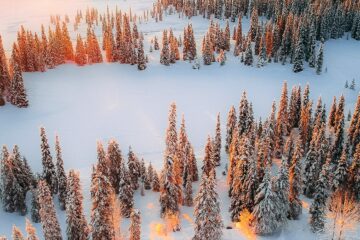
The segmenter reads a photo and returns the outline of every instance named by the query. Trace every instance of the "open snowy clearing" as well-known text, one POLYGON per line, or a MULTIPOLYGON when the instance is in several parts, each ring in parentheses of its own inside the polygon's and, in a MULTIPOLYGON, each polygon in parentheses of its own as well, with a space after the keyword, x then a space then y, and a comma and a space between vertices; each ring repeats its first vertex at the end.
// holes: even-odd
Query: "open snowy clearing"
MULTIPOLYGON (((270 111, 272 101, 278 101, 282 84, 286 80, 289 86, 310 84, 310 95, 315 102, 319 95, 329 107, 333 96, 344 94, 346 101, 346 113, 353 108, 360 86, 359 56, 360 42, 344 39, 325 42, 325 57, 324 68, 328 70, 318 77, 312 69, 307 68, 302 73, 294 74, 291 69, 291 65, 269 64, 263 68, 247 67, 240 63, 239 59, 232 56, 232 50, 228 55, 228 60, 224 67, 215 62, 210 66, 202 66, 200 70, 193 70, 190 63, 180 61, 168 68, 159 64, 159 52, 148 53, 150 40, 154 35, 161 36, 162 29, 172 27, 176 37, 180 34, 183 28, 189 21, 174 15, 166 17, 164 22, 159 23, 151 22, 139 25, 139 29, 145 33, 145 48, 150 60, 146 71, 138 71, 135 66, 106 63, 82 67, 66 64, 44 73, 25 73, 24 78, 31 107, 24 109, 18 109, 8 104, 0 110, 0 143, 11 147, 15 144, 19 145, 21 153, 27 158, 33 170, 37 172, 41 170, 39 126, 45 126, 52 147, 54 147, 55 132, 60 136, 66 170, 75 169, 80 171, 84 195, 84 205, 88 218, 90 213, 90 173, 92 164, 96 162, 96 141, 106 142, 112 138, 117 138, 125 157, 130 144, 139 157, 144 158, 147 164, 150 160, 157 170, 161 168, 163 161, 164 140, 168 109, 171 102, 176 102, 178 109, 178 127, 182 114, 184 114, 189 138, 195 148, 198 162, 200 166, 206 137, 215 131, 216 114, 220 111, 224 138, 227 112, 232 104, 237 106, 243 91, 247 91, 248 97, 253 104, 255 116, 265 118, 270 111), (344 88, 345 81, 350 81, 355 78, 357 86, 355 91, 344 88)), ((159 215, 158 193, 147 191, 145 197, 141 197, 138 191, 135 195, 135 207, 140 208, 142 215, 142 239, 191 239, 193 234, 192 217, 192 208, 182 207, 181 212, 182 231, 175 233, 163 234, 160 225, 162 221, 159 215)), ((271 237, 260 237, 252 235, 245 229, 224 230, 224 240, 243 239, 317 239, 310 231, 308 223, 308 213, 309 201, 304 199, 303 214, 299 221, 290 221, 282 232, 271 237)), ((26 15, 10 18, 11 9, 7 14, 0 10, 0 30, 4 38, 5 49, 14 40, 19 24, 39 30, 40 22, 47 23, 49 19, 49 12, 40 12, 29 22, 25 22, 30 16, 26 15)), ((231 224, 228 212, 229 202, 225 180, 221 173, 227 159, 224 152, 222 158, 223 164, 218 169, 218 186, 225 227, 231 224)), ((10 237, 13 223, 24 230, 25 220, 17 214, 9 214, 0 210, 0 233, 10 237)), ((97 1, 82 0, 71 4, 67 0, 62 9, 57 9, 56 13, 73 15, 78 8, 85 9, 89 1, 101 10, 106 9, 106 5, 97 1)), ((198 50, 202 38, 208 28, 208 21, 199 16, 191 20, 194 27, 198 50)), ((152 1, 140 1, 135 5, 130 2, 124 2, 125 6, 131 6, 141 12, 151 6, 152 1)), ((58 210, 58 216, 65 234, 65 213, 58 210)), ((122 226, 123 234, 127 233, 128 220, 124 220, 122 226)), ((117 1, 105 1, 112 7, 117 1)), ((247 31, 248 21, 244 20, 244 30, 247 31)), ((35 224, 40 234, 42 225, 35 224)), ((37 0, 38 5, 47 1, 37 0)), ((27 6, 30 13, 32 6, 27 6)), ((359 234, 354 239, 360 238, 359 234)))

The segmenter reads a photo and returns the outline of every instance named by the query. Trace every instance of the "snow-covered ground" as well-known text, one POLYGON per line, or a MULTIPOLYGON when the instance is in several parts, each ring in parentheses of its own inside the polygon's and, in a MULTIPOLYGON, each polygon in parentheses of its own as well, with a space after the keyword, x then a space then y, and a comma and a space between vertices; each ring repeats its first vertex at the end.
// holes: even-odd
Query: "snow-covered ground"
MULTIPOLYGON (((39 127, 44 126, 51 144, 54 148, 55 132, 60 136, 66 170, 73 168, 80 171, 85 198, 85 209, 89 218, 91 204, 89 194, 91 164, 96 163, 96 141, 106 142, 111 138, 117 138, 125 156, 130 145, 139 156, 150 162, 159 170, 163 162, 164 138, 167 121, 168 107, 173 100, 177 103, 179 124, 182 113, 184 114, 189 138, 195 148, 199 165, 201 163, 205 141, 208 134, 214 134, 216 114, 221 113, 223 140, 225 136, 226 115, 231 105, 238 105, 242 93, 245 89, 254 108, 255 116, 264 118, 269 114, 272 102, 279 99, 282 84, 286 80, 290 90, 293 85, 309 83, 311 96, 315 102, 320 95, 329 107, 333 96, 346 95, 346 113, 352 109, 360 88, 360 42, 343 39, 326 41, 324 69, 328 70, 318 77, 312 69, 306 68, 304 72, 294 74, 289 64, 284 66, 272 63, 260 69, 243 65, 238 58, 234 58, 231 51, 224 67, 215 62, 210 66, 202 66, 200 70, 193 70, 191 64, 181 61, 168 67, 159 64, 159 52, 148 53, 150 39, 156 34, 159 38, 164 28, 173 28, 175 37, 179 35, 185 25, 190 21, 193 25, 199 50, 201 40, 208 27, 208 20, 198 17, 188 19, 179 19, 177 15, 166 16, 164 23, 156 23, 152 20, 138 26, 145 36, 145 47, 150 61, 145 71, 138 71, 136 66, 104 63, 90 66, 78 67, 73 64, 66 64, 44 73, 28 73, 24 75, 30 106, 26 109, 18 109, 8 104, 0 109, 0 145, 5 144, 11 148, 14 144, 18 144, 22 154, 26 156, 34 171, 41 171, 39 127), (344 88, 345 81, 350 81, 355 78, 357 86, 355 91, 344 88)), ((29 4, 24 0, 2 1, 0 9, 0 31, 7 49, 16 37, 16 32, 20 24, 37 31, 42 23, 49 23, 49 14, 65 14, 74 15, 77 9, 85 10, 87 6, 96 6, 100 11, 106 9, 106 4, 113 6, 117 4, 126 10, 129 6, 139 12, 152 6, 152 1, 146 0, 137 1, 93 0, 64 1, 53 0, 51 4, 44 0, 36 0, 29 4), (25 7, 18 10, 20 3, 25 7)), ((146 190, 146 196, 142 197, 136 192, 135 205, 142 213, 142 239, 191 239, 193 231, 192 220, 192 208, 182 207, 182 231, 164 236, 159 229, 162 222, 159 216, 158 194, 146 190)), ((246 229, 224 230, 224 240, 243 239, 317 239, 309 230, 308 221, 308 212, 309 200, 304 199, 303 215, 299 221, 290 221, 282 232, 270 237, 259 237, 251 235, 246 229)), ((225 226, 231 224, 228 212, 229 202, 225 180, 220 172, 228 159, 224 152, 222 156, 223 164, 218 170, 218 186, 225 226)), ((0 233, 10 237, 13 223, 24 229, 25 220, 17 214, 9 214, 0 210, 0 233)), ((57 212, 65 233, 65 212, 57 212)), ((127 233, 128 220, 123 220, 122 233, 127 233)), ((248 30, 248 21, 244 18, 244 31, 248 30)), ((42 225, 36 224, 39 234, 42 225)))

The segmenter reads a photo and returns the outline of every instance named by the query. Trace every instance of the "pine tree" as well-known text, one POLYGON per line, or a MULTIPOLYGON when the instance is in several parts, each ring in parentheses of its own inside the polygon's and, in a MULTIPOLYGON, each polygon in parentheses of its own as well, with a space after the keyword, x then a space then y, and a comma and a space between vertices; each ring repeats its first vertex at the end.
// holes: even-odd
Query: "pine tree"
POLYGON ((26 91, 24 85, 20 62, 19 57, 19 53, 16 44, 14 44, 13 49, 11 60, 12 68, 12 78, 11 83, 9 89, 9 99, 10 103, 16 106, 21 108, 25 108, 28 107, 29 103, 28 103, 26 91))
POLYGON ((329 115, 328 124, 330 128, 333 128, 335 125, 335 118, 337 110, 336 97, 334 96, 329 115))
POLYGON ((210 38, 208 34, 207 35, 203 40, 204 45, 203 48, 203 59, 204 65, 210 65, 212 62, 213 56, 214 58, 213 51, 213 46, 212 46, 210 38))
POLYGON ((202 175, 206 175, 209 176, 209 175, 215 168, 215 164, 213 156, 213 151, 214 149, 213 142, 210 137, 211 136, 208 136, 207 141, 205 148, 205 153, 203 161, 202 172, 203 170, 202 175))
POLYGON ((351 165, 349 169, 349 173, 348 182, 350 186, 349 188, 354 192, 355 196, 359 201, 360 197, 360 145, 359 143, 356 147, 355 154, 354 152, 353 159, 351 165))
POLYGON ((87 64, 87 59, 85 47, 82 39, 80 35, 78 35, 77 38, 76 46, 75 57, 75 63, 79 65, 79 66, 83 66, 83 65, 87 64))
POLYGON ((225 150, 228 154, 230 149, 230 147, 233 139, 232 139, 234 128, 236 127, 236 123, 237 121, 235 108, 236 107, 232 106, 228 114, 227 122, 226 141, 225 150))
POLYGON ((36 233, 36 230, 28 219, 26 219, 26 228, 27 236, 27 240, 39 240, 39 239, 36 233))
POLYGON ((253 229, 256 234, 270 234, 274 232, 279 228, 279 224, 277 219, 279 214, 278 212, 282 210, 279 209, 279 203, 277 199, 275 194, 272 189, 270 177, 270 171, 267 166, 263 180, 258 189, 255 200, 255 204, 253 212, 252 211, 253 218, 251 221, 251 225, 253 229))
POLYGON ((347 183, 348 173, 347 154, 345 150, 345 148, 342 153, 341 157, 337 164, 333 177, 332 181, 332 187, 333 191, 335 191, 340 188, 345 187, 346 187, 347 183))
POLYGON ((7 61, 5 54, 4 48, 3 47, 2 38, 0 35, 0 100, 7 95, 7 92, 10 86, 10 82, 11 82, 7 61))
POLYGON ((68 239, 85 240, 89 239, 90 230, 87 223, 83 210, 83 196, 81 190, 80 180, 79 173, 74 171, 70 169, 69 174, 67 181, 67 190, 66 209, 67 237, 68 239))
POLYGON ((183 205, 191 207, 193 204, 193 197, 192 182, 192 178, 191 174, 187 174, 186 181, 184 183, 185 191, 184 189, 184 194, 183 205))
POLYGON ((303 61, 305 56, 304 55, 304 46, 303 41, 301 36, 299 36, 299 38, 297 42, 295 50, 294 63, 293 68, 293 72, 297 73, 303 71, 304 67, 303 65, 303 61))
POLYGON ((109 141, 107 150, 107 154, 109 162, 109 180, 111 183, 116 194, 118 194, 119 190, 119 184, 121 180, 121 169, 122 171, 121 165, 124 160, 119 145, 116 140, 113 139, 109 141))
POLYGON ((119 188, 118 193, 119 191, 119 199, 120 205, 121 215, 126 218, 129 218, 132 210, 133 208, 134 202, 133 198, 134 190, 132 187, 131 183, 131 179, 129 173, 129 172, 126 168, 125 163, 122 162, 121 165, 120 177, 119 188))
POLYGON ((93 176, 91 188, 92 203, 91 214, 92 239, 97 240, 106 239, 111 240, 115 240, 115 230, 113 214, 114 212, 114 192, 112 188, 111 184, 108 180, 98 168, 97 165, 93 170, 93 176))
MULTIPOLYGON (((161 181, 162 181, 161 185, 160 202, 161 209, 160 210, 161 217, 165 217, 170 216, 174 217, 178 219, 179 210, 178 195, 178 187, 175 183, 173 172, 173 160, 171 156, 168 152, 165 152, 165 156, 164 168, 162 174, 161 181)), ((175 230, 179 230, 178 224, 174 224, 178 226, 173 226, 175 230)))
POLYGON ((131 185, 133 189, 134 190, 138 189, 139 185, 138 181, 141 173, 140 172, 140 166, 138 158, 135 155, 131 148, 132 147, 129 147, 128 160, 128 164, 129 173, 131 181, 131 185))
POLYGON ((278 218, 278 222, 282 225, 286 223, 289 210, 289 174, 288 163, 286 158, 282 158, 281 166, 279 170, 278 176, 275 183, 275 192, 277 196, 279 205, 280 212, 278 218))
POLYGON ((314 195, 318 176, 321 169, 321 164, 319 161, 319 151, 318 146, 316 146, 317 135, 314 132, 312 141, 311 141, 310 145, 309 150, 305 158, 304 165, 304 174, 303 172, 304 177, 303 181, 304 191, 304 195, 308 197, 308 198, 312 198, 314 195))
POLYGON ((44 126, 40 128, 41 146, 42 156, 43 174, 42 174, 44 179, 47 183, 49 188, 50 188, 52 194, 56 194, 58 191, 58 181, 56 172, 54 164, 52 160, 52 157, 50 153, 50 149, 46 135, 44 126))
POLYGON ((251 40, 249 37, 247 44, 246 43, 245 57, 244 64, 248 66, 252 66, 253 64, 253 56, 252 49, 251 40))
POLYGON ((279 105, 279 110, 277 114, 276 127, 276 137, 275 146, 276 156, 280 156, 283 152, 284 139, 284 135, 289 135, 287 134, 288 126, 288 99, 287 84, 288 83, 284 82, 282 90, 282 92, 279 105))
POLYGON ((301 149, 302 143, 300 139, 298 139, 296 143, 295 149, 293 155, 291 165, 289 171, 289 201, 290 205, 289 215, 289 219, 298 219, 298 218, 302 211, 302 204, 300 199, 301 185, 301 162, 300 162, 302 155, 302 151, 301 149))
POLYGON ((34 188, 30 191, 32 192, 31 209, 31 218, 34 223, 39 223, 41 220, 39 210, 40 212, 40 207, 38 195, 38 189, 36 188, 34 188))
POLYGON ((67 190, 66 184, 67 186, 67 179, 66 175, 63 164, 64 165, 62 157, 62 153, 58 136, 56 136, 55 144, 56 158, 56 166, 58 183, 59 199, 60 208, 61 210, 65 210, 67 190))
POLYGON ((221 164, 221 135, 220 118, 220 114, 219 112, 217 116, 216 129, 214 142, 213 153, 213 160, 215 165, 218 166, 221 164))
POLYGON ((62 240, 61 231, 59 223, 57 218, 55 209, 52 197, 52 193, 45 180, 40 180, 38 186, 39 190, 39 194, 40 214, 42 227, 45 239, 47 239, 62 240))
POLYGON ((311 205, 309 212, 311 214, 310 221, 310 225, 311 229, 314 233, 323 232, 324 230, 325 222, 326 218, 325 213, 327 203, 329 186, 328 185, 327 172, 325 167, 324 166, 317 181, 315 193, 314 200, 311 205))
POLYGON ((12 212, 19 211, 22 215, 26 215, 25 194, 26 194, 17 179, 14 170, 14 155, 10 155, 6 157, 8 158, 2 161, 2 168, 1 172, 2 174, 1 178, 2 192, 2 202, 3 208, 5 212, 12 212))
POLYGON ((161 49, 160 59, 160 63, 166 66, 169 66, 170 64, 170 52, 168 39, 167 35, 167 31, 165 30, 164 30, 163 34, 162 51, 161 49))
POLYGON ((320 48, 316 59, 316 72, 318 75, 321 74, 323 66, 324 49, 323 44, 322 43, 320 46, 320 48))
POLYGON ((208 176, 203 174, 202 178, 199 191, 195 199, 194 213, 195 217, 195 231, 194 235, 193 240, 203 240, 207 239, 220 240, 222 236, 222 232, 223 224, 221 217, 220 211, 219 198, 215 188, 216 188, 216 183, 213 177, 216 174, 212 173, 208 176))
POLYGON ((152 186, 152 190, 155 192, 159 192, 160 190, 160 181, 157 173, 155 169, 154 171, 153 176, 152 186))
POLYGON ((130 240, 140 240, 141 238, 141 224, 140 211, 137 209, 133 209, 131 213, 131 221, 129 229, 130 234, 129 239, 130 240))
POLYGON ((344 141, 344 124, 345 126, 344 117, 345 97, 342 95, 336 109, 335 120, 334 125, 335 137, 334 141, 333 158, 333 162, 337 163, 337 159, 339 159, 342 153, 344 141))
POLYGON ((143 41, 141 40, 139 40, 139 45, 137 55, 137 60, 138 68, 139 70, 143 70, 146 69, 147 65, 146 67, 145 55, 144 57, 143 41))

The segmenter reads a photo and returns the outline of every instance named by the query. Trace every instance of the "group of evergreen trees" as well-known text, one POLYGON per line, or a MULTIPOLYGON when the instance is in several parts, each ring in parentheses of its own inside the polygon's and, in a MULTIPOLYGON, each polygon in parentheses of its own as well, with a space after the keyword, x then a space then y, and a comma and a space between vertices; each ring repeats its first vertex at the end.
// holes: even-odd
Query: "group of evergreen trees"
POLYGON ((269 234, 281 229, 288 219, 298 219, 302 211, 301 194, 314 199, 309 212, 311 216, 310 222, 313 232, 324 232, 326 220, 326 211, 332 211, 327 207, 331 195, 337 191, 346 192, 358 198, 358 184, 359 162, 357 152, 360 148, 359 141, 354 141, 359 120, 360 96, 352 116, 347 134, 346 134, 344 114, 345 100, 342 95, 338 104, 334 101, 327 119, 325 106, 320 97, 315 108, 309 98, 309 86, 307 85, 302 93, 299 86, 292 89, 290 100, 288 99, 287 86, 285 82, 282 92, 279 105, 279 110, 276 117, 276 104, 274 103, 270 114, 264 123, 254 121, 251 103, 249 103, 244 92, 241 100, 237 118, 234 106, 230 109, 228 117, 226 143, 225 149, 229 154, 229 161, 227 176, 229 187, 229 194, 231 201, 230 210, 232 221, 238 221, 244 211, 252 212, 251 226, 256 234, 269 234), (281 163, 277 175, 271 178, 271 165, 274 158, 281 158, 281 163))
MULTIPOLYGON (((317 233, 324 233, 327 226, 328 216, 334 216, 346 207, 336 201, 348 201, 352 206, 348 215, 342 213, 341 217, 347 221, 353 221, 360 197, 360 94, 350 120, 348 129, 345 129, 345 98, 341 96, 338 103, 335 97, 327 117, 325 106, 320 97, 315 107, 309 97, 310 89, 308 85, 302 91, 300 86, 293 87, 290 95, 285 81, 277 110, 274 102, 269 116, 264 122, 255 120, 251 102, 248 101, 246 93, 242 95, 237 114, 232 106, 227 117, 225 149, 229 156, 229 163, 225 166, 225 173, 229 185, 230 211, 231 220, 235 222, 240 221, 242 214, 251 213, 250 226, 256 234, 271 234, 281 229, 288 220, 297 220, 302 212, 301 194, 313 199, 309 210, 311 230, 317 233), (280 158, 281 162, 275 177, 273 162, 280 158)), ((143 197, 147 189, 160 193, 160 216, 170 223, 174 231, 180 231, 180 206, 194 206, 195 225, 194 240, 221 239, 223 226, 216 186, 216 167, 221 164, 221 137, 220 114, 217 118, 214 138, 208 137, 205 147, 199 191, 193 200, 193 182, 199 180, 198 168, 193 148, 187 136, 184 116, 178 133, 177 124, 176 104, 170 106, 168 126, 166 132, 166 148, 164 152, 164 167, 159 175, 150 163, 146 166, 144 160, 140 160, 130 147, 127 163, 116 140, 110 140, 106 150, 100 141, 97 146, 98 161, 93 167, 91 179, 91 195, 92 203, 90 224, 88 224, 83 212, 81 187, 79 173, 71 169, 66 175, 59 138, 55 137, 55 163, 53 160, 45 129, 40 129, 43 172, 37 175, 32 172, 25 158, 21 156, 18 146, 14 146, 12 153, 3 145, 0 161, 0 196, 3 209, 8 212, 18 212, 23 215, 27 214, 26 195, 30 191, 32 196, 31 211, 32 222, 41 222, 45 239, 62 239, 61 232, 54 205, 53 195, 57 194, 60 209, 66 211, 67 235, 68 239, 115 239, 119 235, 118 222, 120 217, 131 218, 130 235, 134 239, 140 239, 140 212, 134 208, 134 192, 139 189, 143 197)), ((20 230, 14 227, 14 236, 22 234, 20 230)), ((30 224, 28 230, 34 234, 30 224)), ((347 229, 335 230, 343 233, 347 229)))

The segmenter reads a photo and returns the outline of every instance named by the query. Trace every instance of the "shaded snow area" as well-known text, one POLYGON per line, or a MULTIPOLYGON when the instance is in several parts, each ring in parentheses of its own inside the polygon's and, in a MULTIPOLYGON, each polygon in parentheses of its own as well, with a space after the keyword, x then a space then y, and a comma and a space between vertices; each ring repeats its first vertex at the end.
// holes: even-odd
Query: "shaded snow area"
MULTIPOLYGON (((244 66, 239 59, 232 56, 233 48, 227 55, 228 59, 224 67, 215 62, 209 66, 201 66, 200 70, 193 70, 191 63, 180 61, 168 67, 159 64, 159 51, 149 52, 150 40, 156 35, 161 40, 162 29, 171 27, 174 31, 174 35, 178 36, 189 22, 193 23, 198 52, 209 22, 201 17, 181 19, 176 15, 166 16, 164 22, 156 23, 152 21, 138 25, 145 38, 145 50, 149 58, 149 62, 145 71, 138 71, 136 66, 105 63, 82 67, 69 63, 43 73, 24 73, 24 80, 28 95, 30 107, 26 109, 19 109, 8 104, 0 109, 0 145, 6 144, 10 149, 16 143, 36 173, 41 171, 41 156, 39 130, 40 126, 45 126, 54 156, 55 132, 60 136, 66 171, 73 169, 79 170, 84 194, 84 206, 89 221, 90 213, 90 181, 91 167, 96 161, 96 141, 102 141, 105 145, 111 137, 117 139, 125 158, 130 145, 139 157, 152 164, 159 171, 162 166, 168 110, 171 102, 177 102, 178 128, 182 114, 184 114, 188 136, 195 149, 199 168, 201 164, 205 142, 208 134, 214 135, 217 112, 221 114, 223 146, 225 137, 226 117, 231 105, 238 106, 242 92, 246 91, 253 106, 256 118, 266 118, 270 112, 272 101, 279 101, 283 82, 287 81, 290 90, 292 86, 300 84, 302 88, 309 82, 311 97, 315 102, 320 95, 326 104, 330 106, 333 96, 344 94, 346 101, 345 113, 353 109, 360 87, 360 42, 345 39, 331 40, 325 43, 324 73, 318 77, 313 69, 306 68, 303 72, 296 74, 292 72, 292 66, 271 63, 262 68, 244 66), (357 85, 355 91, 344 88, 345 81, 351 82, 354 77, 357 85)), ((106 3, 113 7, 117 3, 125 10, 134 5, 133 9, 140 12, 151 7, 153 1, 92 1, 88 0, 64 1, 54 0, 53 10, 36 12, 32 17, 32 8, 51 1, 37 0, 33 4, 25 4, 24 15, 12 17, 11 10, 16 4, 2 0, 0 14, 0 32, 4 39, 5 48, 9 48, 10 44, 16 37, 16 32, 20 24, 34 30, 40 30, 40 23, 49 23, 49 15, 53 13, 74 15, 79 7, 85 12, 86 6, 95 6, 101 11, 106 9, 106 3), (11 11, 4 11, 9 4, 11 11), (62 8, 56 9, 62 1, 62 8)), ((159 194, 146 190, 143 198, 138 190, 135 194, 135 207, 140 209, 142 221, 142 239, 165 239, 188 240, 193 236, 193 208, 181 207, 181 232, 165 234, 161 228, 163 222, 160 217, 159 194)), ((317 239, 308 226, 310 200, 304 197, 303 212, 299 220, 289 222, 281 232, 269 237, 257 237, 242 226, 231 230, 224 229, 224 240, 261 239, 290 239, 294 240, 317 239)), ((230 201, 227 194, 228 190, 225 177, 221 173, 228 159, 223 150, 222 164, 218 169, 218 188, 225 227, 232 225, 228 211, 230 201)), ((0 211, 0 233, 10 237, 13 223, 24 230, 25 226, 25 218, 15 213, 11 214, 0 211)), ((66 232, 65 213, 57 209, 64 237, 66 232)), ((124 218, 121 228, 123 233, 127 235, 129 220, 124 218)), ((249 20, 243 19, 244 31, 248 30, 249 20)), ((41 224, 34 224, 41 236, 41 224)), ((198 188, 197 182, 194 187, 194 194, 198 188)), ((55 206, 59 205, 55 197, 55 206)), ((28 205, 30 209, 30 192, 28 205)), ((18 0, 24 3, 28 1, 18 0)))

